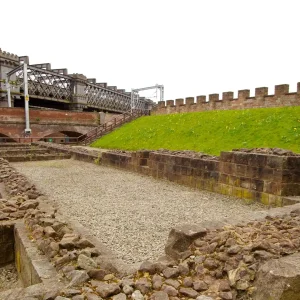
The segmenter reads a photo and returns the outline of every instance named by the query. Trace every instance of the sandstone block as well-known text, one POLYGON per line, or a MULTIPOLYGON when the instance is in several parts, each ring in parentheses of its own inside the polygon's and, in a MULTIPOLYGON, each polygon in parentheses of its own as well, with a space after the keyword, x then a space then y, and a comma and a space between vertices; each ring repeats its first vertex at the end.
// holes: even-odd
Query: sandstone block
POLYGON ((264 299, 281 300, 285 299, 294 300, 298 300, 300 293, 300 254, 297 253, 292 255, 271 260, 262 265, 259 269, 257 275, 254 285, 257 289, 254 295, 254 300, 266 300, 264 299))
POLYGON ((20 205, 19 209, 22 210, 26 210, 31 208, 35 209, 39 204, 39 202, 35 200, 28 200, 24 202, 20 205))
POLYGON ((77 262, 79 267, 83 269, 88 271, 96 268, 97 266, 97 264, 93 259, 82 254, 81 253, 78 257, 78 261, 77 262))
POLYGON ((65 234, 59 244, 61 248, 70 250, 74 248, 75 246, 75 244, 78 240, 79 239, 78 235, 74 234, 65 234))
POLYGON ((89 276, 88 276, 86 271, 82 270, 73 270, 75 271, 71 271, 70 274, 71 280, 68 286, 69 287, 74 287, 82 285, 85 282, 89 279, 89 276))
POLYGON ((179 291, 181 295, 191 298, 195 298, 199 295, 198 294, 194 289, 190 288, 181 288, 179 291))
POLYGON ((158 291, 160 292, 155 292, 151 295, 150 300, 169 300, 169 297, 167 293, 163 291, 158 291))
POLYGON ((205 228, 197 226, 198 225, 185 225, 177 227, 176 227, 172 229, 169 235, 166 245, 165 250, 166 254, 176 259, 177 259, 181 258, 185 256, 188 250, 188 248, 192 243, 195 240, 206 235, 207 231, 205 228))
POLYGON ((118 284, 114 283, 108 284, 109 283, 100 282, 96 290, 99 294, 100 296, 104 298, 112 296, 120 293, 121 291, 121 290, 118 284))
POLYGON ((136 288, 141 291, 142 294, 146 294, 147 293, 151 290, 152 286, 150 281, 146 278, 145 277, 138 279, 135 284, 136 288))

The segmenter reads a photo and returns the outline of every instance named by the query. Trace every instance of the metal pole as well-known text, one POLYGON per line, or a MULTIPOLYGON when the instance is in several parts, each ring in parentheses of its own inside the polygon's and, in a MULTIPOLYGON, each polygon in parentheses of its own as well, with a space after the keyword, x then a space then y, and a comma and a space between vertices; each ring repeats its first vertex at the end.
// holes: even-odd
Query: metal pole
POLYGON ((25 109, 25 117, 26 123, 25 134, 29 134, 31 133, 29 117, 29 102, 28 85, 27 69, 27 65, 25 62, 23 66, 24 85, 24 91, 25 109))
POLYGON ((134 104, 134 110, 137 106, 138 109, 139 101, 139 94, 140 93, 136 92, 136 98, 134 104))
POLYGON ((135 92, 134 94, 134 98, 133 101, 134 99, 133 104, 133 112, 134 112, 136 104, 137 98, 137 94, 139 93, 135 92))
POLYGON ((162 91, 161 86, 158 86, 160 94, 160 102, 162 98, 162 91))
POLYGON ((131 114, 133 111, 133 103, 134 99, 133 101, 134 94, 134 91, 132 88, 131 93, 131 114))
POLYGON ((10 80, 10 76, 6 75, 6 83, 7 93, 8 103, 8 107, 11 107, 11 89, 9 81, 10 80))
POLYGON ((164 86, 161 86, 161 101, 164 101, 164 86))

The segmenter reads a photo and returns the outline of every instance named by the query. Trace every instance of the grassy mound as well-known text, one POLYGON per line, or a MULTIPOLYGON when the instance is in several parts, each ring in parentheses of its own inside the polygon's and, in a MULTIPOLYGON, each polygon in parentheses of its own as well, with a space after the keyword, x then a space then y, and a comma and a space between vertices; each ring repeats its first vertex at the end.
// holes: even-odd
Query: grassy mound
POLYGON ((125 125, 111 133, 94 142, 91 146, 112 149, 136 150, 141 149, 155 150, 161 148, 172 150, 191 150, 204 152, 210 154, 219 155, 220 151, 231 150, 235 148, 274 147, 287 149, 300 153, 300 107, 283 107, 281 108, 271 108, 240 110, 212 111, 188 113, 165 115, 143 117, 125 125))

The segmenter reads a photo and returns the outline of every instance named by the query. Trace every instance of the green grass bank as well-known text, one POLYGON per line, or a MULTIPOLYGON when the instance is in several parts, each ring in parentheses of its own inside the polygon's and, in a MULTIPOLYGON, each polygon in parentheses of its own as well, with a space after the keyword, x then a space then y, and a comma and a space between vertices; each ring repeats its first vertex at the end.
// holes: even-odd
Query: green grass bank
POLYGON ((300 154, 300 107, 282 107, 278 108, 270 108, 239 110, 213 111, 151 116, 143 117, 124 125, 120 128, 96 141, 90 146, 94 147, 112 149, 134 150, 145 149, 154 150, 162 148, 172 150, 190 150, 199 151, 210 154, 219 155, 221 151, 231 150, 235 148, 274 147, 288 149, 300 154))

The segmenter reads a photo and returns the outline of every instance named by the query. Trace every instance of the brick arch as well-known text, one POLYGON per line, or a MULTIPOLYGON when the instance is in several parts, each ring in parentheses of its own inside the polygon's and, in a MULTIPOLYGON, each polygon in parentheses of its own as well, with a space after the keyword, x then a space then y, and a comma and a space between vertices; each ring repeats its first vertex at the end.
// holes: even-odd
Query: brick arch
POLYGON ((83 134, 77 131, 64 130, 62 131, 53 131, 50 133, 48 132, 40 137, 39 141, 49 141, 49 139, 52 139, 53 142, 71 142, 72 140, 72 138, 77 138, 83 135, 83 134))
POLYGON ((78 137, 84 134, 81 133, 76 131, 59 131, 62 133, 70 137, 78 137))
POLYGON ((17 142, 16 140, 11 137, 0 132, 0 142, 4 141, 7 142, 17 142))
MULTIPOLYGON (((63 133, 70 133, 65 136, 75 136, 75 134, 69 134, 72 133, 76 133, 77 136, 84 135, 98 126, 87 126, 59 124, 45 124, 31 123, 30 127, 32 131, 31 137, 38 139, 36 140, 46 137, 55 133, 60 133, 60 136, 63 136, 63 133)), ((9 137, 18 141, 19 139, 24 137, 25 124, 18 124, 8 123, 4 124, 0 122, 0 133, 2 133, 9 137)))

